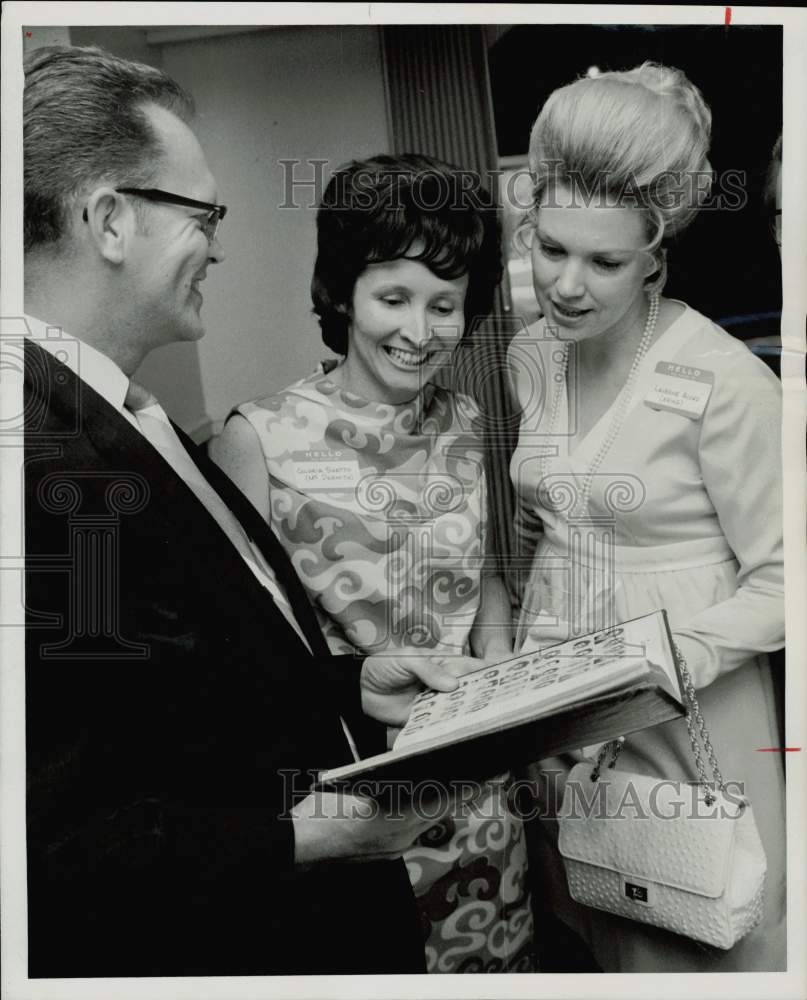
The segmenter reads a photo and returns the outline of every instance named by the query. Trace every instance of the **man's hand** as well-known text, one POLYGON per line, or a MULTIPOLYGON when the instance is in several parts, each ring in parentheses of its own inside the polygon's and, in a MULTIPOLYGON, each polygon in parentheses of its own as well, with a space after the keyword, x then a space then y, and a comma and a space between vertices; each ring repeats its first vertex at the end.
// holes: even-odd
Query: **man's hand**
POLYGON ((435 824, 450 808, 454 800, 446 794, 440 802, 431 802, 424 811, 428 818, 420 817, 411 806, 401 806, 390 815, 386 815, 381 804, 369 799, 349 794, 326 792, 313 792, 291 810, 295 836, 295 863, 303 865, 326 861, 352 861, 391 860, 399 857, 426 830, 435 824))
POLYGON ((450 692, 457 687, 457 677, 486 666, 485 661, 466 656, 442 655, 425 655, 405 653, 396 655, 381 654, 369 656, 364 662, 361 675, 362 708, 365 714, 390 726, 401 726, 405 724, 414 698, 425 688, 432 688, 437 691, 450 692))

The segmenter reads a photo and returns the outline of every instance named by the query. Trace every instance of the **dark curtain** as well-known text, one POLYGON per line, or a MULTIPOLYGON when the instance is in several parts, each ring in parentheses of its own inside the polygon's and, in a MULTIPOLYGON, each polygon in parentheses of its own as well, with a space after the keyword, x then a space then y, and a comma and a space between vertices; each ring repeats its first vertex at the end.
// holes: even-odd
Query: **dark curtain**
MULTIPOLYGON (((481 26, 461 25, 453 26, 395 26, 382 28, 382 47, 388 118, 392 150, 396 153, 414 152, 429 155, 477 173, 495 197, 498 161, 484 30, 481 26)), ((452 386, 471 395, 481 409, 488 464, 491 542, 504 567, 512 552, 513 501, 507 465, 518 432, 518 415, 511 403, 505 367, 507 346, 518 322, 512 315, 507 287, 498 290, 493 315, 476 321, 457 354, 457 363, 451 375, 452 386)))

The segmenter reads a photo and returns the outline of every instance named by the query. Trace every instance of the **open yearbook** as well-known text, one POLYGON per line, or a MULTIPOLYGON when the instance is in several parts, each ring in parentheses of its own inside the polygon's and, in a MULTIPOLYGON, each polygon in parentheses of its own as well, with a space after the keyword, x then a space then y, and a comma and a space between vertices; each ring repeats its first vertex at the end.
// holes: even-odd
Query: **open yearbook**
POLYGON ((665 612, 661 610, 600 631, 552 645, 467 674, 454 692, 423 691, 414 701, 408 721, 390 751, 321 773, 318 786, 348 788, 373 796, 373 785, 397 782, 482 780, 512 768, 567 750, 601 742, 685 715, 683 687, 665 612))

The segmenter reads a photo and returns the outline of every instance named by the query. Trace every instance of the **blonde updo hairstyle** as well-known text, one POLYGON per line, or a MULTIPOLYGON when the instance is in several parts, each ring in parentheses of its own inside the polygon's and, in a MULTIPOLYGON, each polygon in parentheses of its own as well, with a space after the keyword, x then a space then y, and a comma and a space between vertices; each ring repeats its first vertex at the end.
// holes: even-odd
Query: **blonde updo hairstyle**
POLYGON ((589 199, 596 193, 618 198, 616 202, 638 208, 645 214, 647 243, 644 249, 652 255, 657 266, 646 280, 647 291, 660 291, 666 279, 666 251, 661 244, 684 231, 709 193, 712 169, 707 158, 711 131, 711 113, 697 87, 678 69, 647 62, 635 68, 585 77, 554 91, 544 104, 532 130, 529 148, 529 166, 533 182, 533 204, 522 226, 530 229, 537 219, 537 207, 548 184, 565 184, 589 199))

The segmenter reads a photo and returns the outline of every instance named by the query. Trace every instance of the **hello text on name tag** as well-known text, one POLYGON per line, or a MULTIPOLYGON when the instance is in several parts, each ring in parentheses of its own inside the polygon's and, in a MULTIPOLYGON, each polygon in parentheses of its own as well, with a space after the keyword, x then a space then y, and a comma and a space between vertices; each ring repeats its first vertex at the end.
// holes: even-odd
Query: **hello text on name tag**
POLYGON ((352 453, 347 451, 324 450, 297 451, 292 454, 294 473, 297 487, 301 489, 319 488, 325 490, 341 490, 354 488, 359 481, 360 473, 358 459, 347 457, 352 453))
POLYGON ((671 411, 695 420, 699 419, 703 414, 714 384, 714 372, 690 366, 662 361, 657 364, 652 379, 652 387, 645 397, 644 403, 651 408, 671 411))

